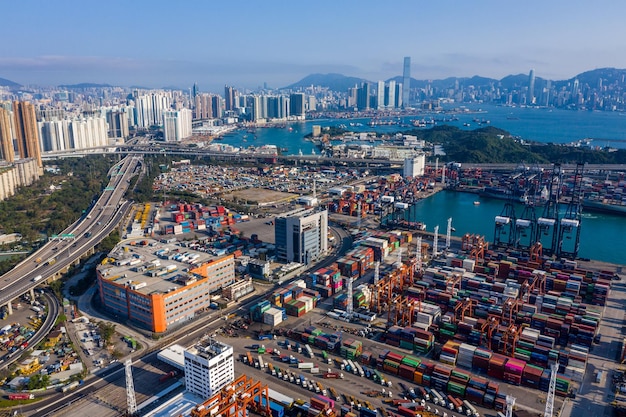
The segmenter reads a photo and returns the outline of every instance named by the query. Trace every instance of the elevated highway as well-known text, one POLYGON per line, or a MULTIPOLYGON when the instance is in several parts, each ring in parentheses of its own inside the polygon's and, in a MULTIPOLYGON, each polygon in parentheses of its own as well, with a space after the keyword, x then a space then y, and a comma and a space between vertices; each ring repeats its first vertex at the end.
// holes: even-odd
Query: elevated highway
POLYGON ((11 302, 26 292, 33 292, 34 288, 49 279, 59 276, 68 270, 71 265, 79 261, 82 256, 93 253, 93 249, 107 236, 115 229, 131 207, 131 203, 123 200, 123 196, 128 188, 131 179, 141 167, 141 156, 127 156, 109 171, 110 181, 98 200, 83 217, 44 245, 34 253, 7 273, 0 277, 0 305, 6 305, 9 313, 12 314, 11 302))

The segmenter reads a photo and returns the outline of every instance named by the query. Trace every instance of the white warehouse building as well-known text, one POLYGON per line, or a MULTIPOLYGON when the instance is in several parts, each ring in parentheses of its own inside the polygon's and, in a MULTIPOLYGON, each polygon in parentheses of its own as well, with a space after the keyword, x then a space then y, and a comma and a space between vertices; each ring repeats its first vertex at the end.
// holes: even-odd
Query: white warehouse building
POLYGON ((412 177, 414 178, 423 176, 425 171, 425 154, 422 153, 409 158, 405 158, 404 161, 403 178, 412 177))

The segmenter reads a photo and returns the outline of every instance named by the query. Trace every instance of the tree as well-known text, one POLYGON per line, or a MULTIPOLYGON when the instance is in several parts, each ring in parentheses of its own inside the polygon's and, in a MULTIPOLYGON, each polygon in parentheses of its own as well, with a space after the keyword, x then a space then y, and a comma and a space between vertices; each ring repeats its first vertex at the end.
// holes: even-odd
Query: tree
POLYGON ((111 339, 115 333, 115 329, 116 325, 112 323, 108 323, 101 321, 97 323, 99 324, 98 325, 102 339, 105 345, 107 345, 110 343, 111 339))

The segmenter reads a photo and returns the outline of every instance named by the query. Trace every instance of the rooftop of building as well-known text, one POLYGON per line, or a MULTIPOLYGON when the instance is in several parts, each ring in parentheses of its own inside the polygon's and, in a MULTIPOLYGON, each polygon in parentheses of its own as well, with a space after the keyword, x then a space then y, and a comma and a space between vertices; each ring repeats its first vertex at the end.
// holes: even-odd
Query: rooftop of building
POLYGON ((121 285, 126 285, 138 292, 144 294, 166 293, 192 284, 203 278, 196 269, 201 265, 224 258, 224 256, 214 256, 208 253, 195 250, 182 246, 177 242, 168 242, 151 239, 142 239, 135 241, 129 241, 119 244, 97 268, 103 278, 121 285))
POLYGON ((318 213, 319 212, 324 211, 326 210, 321 210, 317 208, 308 208, 302 207, 304 208, 298 208, 296 209, 279 215, 277 218, 299 217, 303 217, 318 213))
POLYGON ((190 353, 208 360, 213 358, 223 353, 229 349, 232 349, 232 346, 222 343, 214 339, 208 337, 203 339, 196 344, 192 347, 187 350, 190 353))

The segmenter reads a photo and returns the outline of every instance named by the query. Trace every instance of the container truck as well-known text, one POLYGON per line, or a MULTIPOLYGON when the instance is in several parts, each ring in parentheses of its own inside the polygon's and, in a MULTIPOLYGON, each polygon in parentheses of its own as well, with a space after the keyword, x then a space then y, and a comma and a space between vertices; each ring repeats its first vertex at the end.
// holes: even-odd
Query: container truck
POLYGON ((299 368, 297 369, 312 369, 314 366, 315 365, 311 362, 300 362, 302 363, 298 363, 297 367, 299 368))
POLYGON ((159 378, 159 383, 162 383, 176 376, 177 376, 178 372, 176 371, 171 371, 163 375, 159 378))
POLYGON ((305 346, 305 348, 306 354, 311 358, 313 358, 314 357, 313 352, 311 348, 307 343, 305 346))
POLYGON ((9 400, 23 400, 34 399, 34 395, 33 394, 25 393, 16 393, 14 394, 9 394, 8 396, 9 400))
POLYGON ((80 385, 79 381, 75 381, 71 383, 62 387, 61 391, 64 393, 69 391, 79 386, 80 385))
POLYGON ((480 417, 480 415, 476 409, 469 401, 465 400, 464 399, 463 404, 463 405, 466 411, 466 415, 469 417, 480 417))

